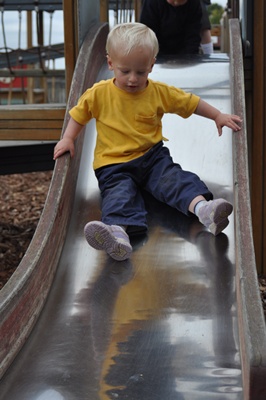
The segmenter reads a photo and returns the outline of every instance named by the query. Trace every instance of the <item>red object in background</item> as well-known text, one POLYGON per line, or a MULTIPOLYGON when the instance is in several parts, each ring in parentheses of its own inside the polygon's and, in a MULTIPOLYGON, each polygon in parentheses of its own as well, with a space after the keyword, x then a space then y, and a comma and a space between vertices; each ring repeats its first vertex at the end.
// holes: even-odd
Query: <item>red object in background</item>
MULTIPOLYGON (((7 88, 7 89, 9 88, 11 83, 12 83, 12 88, 21 88, 22 86, 22 78, 23 80, 23 86, 24 88, 27 87, 27 79, 26 77, 20 78, 22 77, 1 77, 0 75, 0 88, 4 89, 7 88)), ((20 67, 12 67, 12 69, 23 69, 27 69, 27 65, 22 65, 22 68, 20 67)), ((4 68, 4 70, 9 70, 6 68, 4 68)))

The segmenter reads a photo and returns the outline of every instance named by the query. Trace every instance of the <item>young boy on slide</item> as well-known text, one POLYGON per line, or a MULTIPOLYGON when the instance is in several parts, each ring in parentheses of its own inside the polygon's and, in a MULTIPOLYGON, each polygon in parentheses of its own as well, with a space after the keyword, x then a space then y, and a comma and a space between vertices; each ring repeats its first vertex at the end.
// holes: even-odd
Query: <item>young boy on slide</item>
POLYGON ((203 181, 194 173, 182 170, 179 164, 174 163, 167 147, 163 145, 162 126, 163 113, 174 113, 184 118, 194 114, 214 120, 220 136, 224 125, 235 131, 240 131, 241 120, 237 115, 224 114, 195 95, 165 84, 147 78, 152 69, 159 49, 156 36, 150 28, 140 23, 117 24, 109 33, 106 46, 108 68, 114 72, 114 78, 96 83, 83 94, 75 107, 70 110, 70 120, 62 138, 54 148, 54 160, 67 152, 74 157, 74 143, 83 126, 89 122, 92 118, 96 118, 97 136, 93 165, 102 197, 102 221, 92 221, 87 223, 84 229, 86 239, 93 248, 106 251, 113 259, 122 260, 129 258, 132 251, 129 236, 131 232, 142 232, 147 229, 145 205, 141 193, 141 189, 148 191, 157 199, 186 214, 194 213, 202 224, 210 230, 213 235, 218 235, 229 224, 228 217, 233 211, 232 205, 224 199, 215 199, 203 181))

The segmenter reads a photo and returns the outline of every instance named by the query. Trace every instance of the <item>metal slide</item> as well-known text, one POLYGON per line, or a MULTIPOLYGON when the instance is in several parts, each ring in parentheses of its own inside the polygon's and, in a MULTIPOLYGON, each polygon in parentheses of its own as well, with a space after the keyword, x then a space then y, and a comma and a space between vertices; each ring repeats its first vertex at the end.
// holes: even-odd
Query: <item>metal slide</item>
MULTIPOLYGON (((208 185, 216 197, 223 197, 234 203, 234 212, 224 233, 216 237, 205 231, 196 218, 189 218, 147 196, 146 200, 149 225, 148 235, 133 240, 134 251, 129 261, 117 262, 89 246, 83 236, 85 222, 101 218, 99 193, 92 166, 95 137, 95 123, 88 124, 84 137, 77 141, 76 157, 70 161, 69 156, 62 157, 57 163, 44 211, 32 243, 17 273, 1 295, 1 340, 2 376, 0 387, 0 400, 94 400, 98 399, 163 400, 259 400, 265 397, 265 328, 260 308, 252 243, 246 163, 245 140, 245 120, 241 133, 233 133, 225 127, 219 139, 214 122, 193 115, 187 121, 173 115, 164 116, 164 135, 173 157, 183 168, 196 172, 208 185)), ((158 61, 150 77, 193 92, 224 112, 231 112, 232 108, 241 113, 241 85, 235 90, 232 80, 242 79, 241 70, 234 75, 234 64, 226 54, 215 54, 208 57, 158 61)), ((68 107, 71 107, 84 89, 93 83, 87 80, 80 82, 85 68, 91 67, 89 78, 96 80, 110 77, 103 57, 99 56, 99 43, 94 44, 93 37, 101 36, 100 42, 104 43, 106 31, 98 28, 86 38, 85 45, 90 47, 92 64, 85 64, 86 52, 83 45, 75 73, 68 107)), ((239 39, 238 22, 233 22, 233 29, 239 39)))

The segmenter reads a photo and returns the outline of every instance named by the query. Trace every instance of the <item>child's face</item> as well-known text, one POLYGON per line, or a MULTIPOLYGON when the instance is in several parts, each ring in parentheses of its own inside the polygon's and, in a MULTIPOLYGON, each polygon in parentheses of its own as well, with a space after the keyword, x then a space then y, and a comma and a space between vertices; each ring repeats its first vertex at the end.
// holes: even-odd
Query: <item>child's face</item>
POLYGON ((187 0, 166 0, 169 4, 175 7, 181 6, 187 3, 187 0))
POLYGON ((114 50, 107 56, 107 60, 109 69, 114 71, 115 81, 115 85, 119 88, 127 92, 131 93, 135 93, 144 89, 147 85, 147 79, 149 74, 152 70, 155 60, 152 54, 151 50, 146 50, 141 47, 137 47, 131 51, 128 55, 123 54, 123 49, 118 49, 114 50))

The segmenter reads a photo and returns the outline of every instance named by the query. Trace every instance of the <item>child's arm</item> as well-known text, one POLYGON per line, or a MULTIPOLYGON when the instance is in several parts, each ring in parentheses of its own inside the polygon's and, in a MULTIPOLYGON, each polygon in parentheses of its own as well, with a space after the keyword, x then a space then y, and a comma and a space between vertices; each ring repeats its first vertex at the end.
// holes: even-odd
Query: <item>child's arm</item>
POLYGON ((65 153, 69 151, 72 158, 74 155, 74 144, 75 140, 83 127, 83 125, 81 125, 74 120, 74 119, 70 118, 62 139, 57 143, 54 149, 54 160, 55 160, 59 157, 65 153))
POLYGON ((222 134, 222 130, 223 126, 226 126, 230 128, 235 131, 239 131, 241 128, 239 125, 242 121, 239 116, 236 115, 226 114, 221 113, 220 111, 203 100, 201 98, 196 109, 194 113, 200 116, 214 120, 216 124, 218 131, 219 136, 223 135, 222 134))

